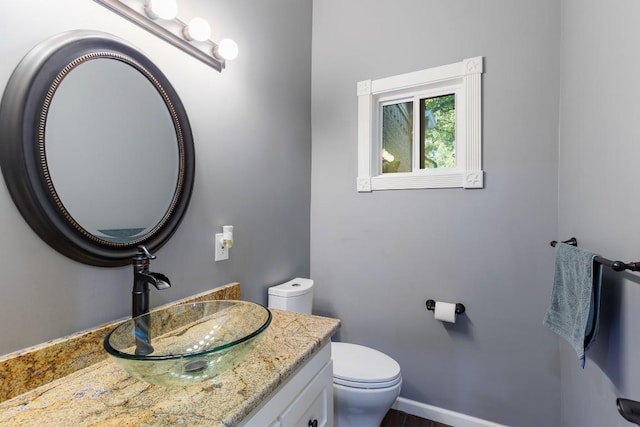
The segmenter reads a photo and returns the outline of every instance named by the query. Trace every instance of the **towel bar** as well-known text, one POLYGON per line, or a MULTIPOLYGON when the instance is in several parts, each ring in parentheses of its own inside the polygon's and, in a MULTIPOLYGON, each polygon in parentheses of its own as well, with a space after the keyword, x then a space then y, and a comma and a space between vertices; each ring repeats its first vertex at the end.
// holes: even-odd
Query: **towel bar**
MULTIPOLYGON (((604 258, 600 256, 595 256, 594 261, 598 263, 606 266, 618 272, 626 270, 635 271, 640 271, 640 262, 625 263, 621 261, 614 261, 604 258)), ((574 237, 562 242, 563 243, 573 246, 578 246, 577 239, 574 237)), ((554 240, 550 242, 551 246, 555 247, 558 242, 554 240)))

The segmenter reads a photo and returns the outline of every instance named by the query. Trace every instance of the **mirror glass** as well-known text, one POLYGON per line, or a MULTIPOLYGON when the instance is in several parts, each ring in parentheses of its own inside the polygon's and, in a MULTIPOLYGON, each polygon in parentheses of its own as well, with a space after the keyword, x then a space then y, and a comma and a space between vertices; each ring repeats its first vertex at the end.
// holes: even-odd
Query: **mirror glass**
POLYGON ((140 244, 151 251, 157 250, 172 236, 184 216, 191 197, 195 172, 195 155, 190 125, 183 105, 174 88, 157 66, 131 44, 110 34, 92 31, 74 30, 54 36, 40 43, 22 59, 8 81, 0 106, 0 165, 10 194, 25 220, 44 241, 61 253, 77 261, 98 266, 118 266, 130 263, 140 244))
POLYGON ((46 162, 55 191, 65 209, 81 227, 91 234, 102 239, 118 242, 133 240, 149 232, 163 217, 171 205, 177 184, 179 159, 178 142, 169 111, 156 89, 146 77, 127 63, 110 59, 99 58, 82 63, 67 74, 60 84, 52 99, 47 116, 44 138, 46 162))

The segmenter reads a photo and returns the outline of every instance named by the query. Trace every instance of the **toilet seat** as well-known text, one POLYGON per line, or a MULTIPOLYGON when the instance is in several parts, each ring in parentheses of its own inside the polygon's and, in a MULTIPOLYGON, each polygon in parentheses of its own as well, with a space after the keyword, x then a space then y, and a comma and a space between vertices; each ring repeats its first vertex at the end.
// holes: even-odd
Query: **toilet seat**
POLYGON ((401 379, 400 366, 395 360, 380 351, 356 344, 332 342, 333 378, 334 384, 355 388, 366 389, 378 389, 392 387, 400 383, 401 379))

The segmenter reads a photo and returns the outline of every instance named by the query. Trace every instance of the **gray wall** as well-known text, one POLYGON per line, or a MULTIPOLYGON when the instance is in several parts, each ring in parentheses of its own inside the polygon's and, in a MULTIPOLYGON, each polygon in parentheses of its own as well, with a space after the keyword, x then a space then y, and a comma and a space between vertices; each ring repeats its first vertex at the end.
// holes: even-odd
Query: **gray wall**
POLYGON ((404 0, 400 3, 383 0, 315 0, 313 14, 311 273, 317 285, 316 311, 343 319, 340 340, 372 346, 394 357, 401 365, 404 379, 402 397, 508 425, 558 425, 560 420, 558 339, 540 325, 550 297, 553 253, 548 242, 556 237, 560 8, 558 1, 466 0, 404 0), (357 193, 356 81, 384 77, 454 62, 481 54, 486 59, 483 80, 483 162, 487 183, 482 190, 444 189, 357 193), (468 312, 454 325, 442 325, 425 308, 426 299, 465 303, 468 312))
MULTIPOLYGON (((640 3, 632 0, 616 0, 605 2, 594 0, 564 0, 562 17, 562 73, 559 182, 559 235, 564 237, 577 236, 580 246, 612 259, 620 259, 628 262, 640 259, 640 232, 638 226, 637 170, 639 166, 640 141, 637 71, 640 67, 640 58, 637 53, 640 42, 640 3)), ((631 425, 618 415, 615 405, 616 396, 640 400, 640 336, 636 326, 640 324, 640 279, 630 273, 609 273, 603 285, 602 306, 603 317, 597 341, 589 352, 584 370, 579 368, 575 355, 567 344, 561 342, 562 390, 562 419, 565 426, 624 426, 631 425)))
MULTIPOLYGON (((582 371, 569 347, 540 325, 549 299, 554 252, 547 245, 552 238, 578 236, 582 247, 628 261, 638 260, 637 206, 632 175, 638 163, 637 86, 629 75, 638 67, 640 6, 633 0, 514 1, 510 0, 404 0, 400 3, 377 0, 315 0, 312 10, 310 1, 195 0, 181 3, 185 16, 199 12, 212 22, 214 40, 230 34, 240 44, 241 54, 221 75, 91 1, 0 0, 3 13, 0 22, 0 91, 23 55, 41 40, 62 31, 79 28, 109 31, 137 45, 162 69, 180 94, 190 117, 196 143, 197 175, 191 207, 173 239, 159 251, 153 269, 169 274, 175 287, 152 296, 154 306, 232 281, 241 281, 245 299, 266 303, 266 287, 294 277, 311 275, 317 281, 315 311, 343 319, 340 339, 376 347, 399 360, 404 374, 403 397, 510 425, 629 425, 615 412, 615 396, 640 399, 639 344, 633 325, 640 324, 640 280, 629 274, 607 274, 603 298, 603 320, 598 340, 582 371), (485 56, 483 123, 485 188, 356 193, 356 82, 437 66, 477 55, 485 56), (466 303, 467 313, 454 325, 441 325, 423 306, 427 298, 466 303), (213 263, 213 237, 223 223, 237 226, 230 261, 213 263), (313 164, 311 160, 311 110, 313 114, 313 164)), ((0 355, 127 315, 131 288, 131 268, 102 269, 81 265, 58 254, 33 233, 14 206, 4 185, 0 185, 0 355)))
MULTIPOLYGON (((195 0, 181 3, 183 16, 203 15, 212 24, 214 41, 230 35, 240 45, 240 55, 223 73, 219 73, 90 0, 20 1, 0 0, 2 11, 0 19, 0 87, 2 91, 12 71, 28 50, 47 37, 71 29, 95 29, 115 34, 138 46, 167 76, 179 94, 189 115, 196 145, 197 166, 195 187, 191 205, 182 224, 168 244, 159 250, 151 269, 167 274, 172 279, 172 289, 152 294, 152 305, 174 300, 232 281, 242 282, 243 298, 266 303, 266 286, 309 274, 309 253, 310 157, 311 1, 273 0, 266 2, 247 0, 195 0), (229 261, 213 263, 213 236, 224 224, 234 224, 236 242, 229 261)), ((3 182, 0 191, 0 355, 127 315, 129 311, 132 274, 130 267, 108 269, 85 266, 65 258, 40 240, 21 217, 3 182)))

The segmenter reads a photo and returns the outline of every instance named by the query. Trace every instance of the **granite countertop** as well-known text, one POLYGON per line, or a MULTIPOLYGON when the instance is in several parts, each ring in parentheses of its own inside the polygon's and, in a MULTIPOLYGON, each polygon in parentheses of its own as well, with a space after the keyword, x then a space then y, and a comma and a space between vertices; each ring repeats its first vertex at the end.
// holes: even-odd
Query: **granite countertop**
POLYGON ((337 330, 340 324, 339 320, 271 309, 273 316, 272 323, 262 335, 258 344, 251 355, 233 369, 205 382, 183 387, 165 387, 149 384, 133 378, 109 358, 97 362, 0 403, 0 426, 38 426, 46 424, 60 426, 112 426, 158 426, 181 425, 231 426, 236 425, 321 348, 337 330))

